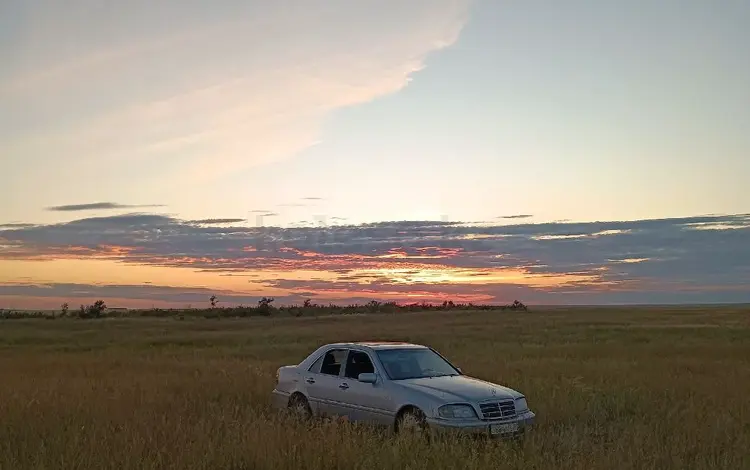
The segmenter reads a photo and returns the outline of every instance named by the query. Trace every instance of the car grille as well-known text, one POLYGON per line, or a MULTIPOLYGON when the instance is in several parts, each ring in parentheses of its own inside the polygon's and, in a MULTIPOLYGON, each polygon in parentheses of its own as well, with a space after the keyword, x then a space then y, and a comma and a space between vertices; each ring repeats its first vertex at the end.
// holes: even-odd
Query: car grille
POLYGON ((509 419, 515 417, 516 413, 514 403, 511 399, 507 401, 483 403, 479 405, 484 419, 491 420, 509 419))

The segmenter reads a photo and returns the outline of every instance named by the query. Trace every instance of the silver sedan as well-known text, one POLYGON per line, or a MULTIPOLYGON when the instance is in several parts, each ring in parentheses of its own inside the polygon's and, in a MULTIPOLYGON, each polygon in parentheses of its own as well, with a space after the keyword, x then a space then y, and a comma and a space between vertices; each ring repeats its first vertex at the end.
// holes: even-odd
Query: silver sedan
POLYGON ((331 343, 320 347, 299 364, 280 367, 277 372, 277 383, 272 393, 272 403, 276 408, 289 410, 305 418, 316 416, 343 416, 350 420, 387 426, 396 432, 404 431, 415 432, 451 430, 498 437, 520 437, 534 421, 535 415, 529 408, 524 395, 510 388, 467 376, 436 351, 423 345, 387 342, 331 343))

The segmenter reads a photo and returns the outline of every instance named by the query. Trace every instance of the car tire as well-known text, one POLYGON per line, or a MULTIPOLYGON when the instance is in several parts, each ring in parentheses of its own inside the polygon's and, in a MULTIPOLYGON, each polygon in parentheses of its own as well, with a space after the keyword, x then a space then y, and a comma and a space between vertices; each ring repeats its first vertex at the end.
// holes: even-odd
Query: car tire
POLYGON ((409 408, 400 413, 395 424, 395 430, 397 435, 402 436, 409 436, 422 437, 429 441, 429 427, 426 420, 426 417, 422 411, 417 408, 409 408))
POLYGON ((306 397, 299 393, 295 393, 290 397, 288 405, 288 410, 293 417, 306 421, 312 417, 312 412, 308 401, 306 397))

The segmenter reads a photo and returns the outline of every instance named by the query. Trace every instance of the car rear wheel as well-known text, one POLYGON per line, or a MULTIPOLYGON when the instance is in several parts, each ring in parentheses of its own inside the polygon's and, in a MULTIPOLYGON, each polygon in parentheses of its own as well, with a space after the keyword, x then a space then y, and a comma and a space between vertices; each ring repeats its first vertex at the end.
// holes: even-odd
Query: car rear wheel
POLYGON ((291 396, 289 401, 288 408, 291 414, 295 417, 303 420, 307 420, 312 417, 312 413, 308 401, 304 395, 298 393, 291 396))
POLYGON ((397 418, 395 429, 397 434, 403 436, 407 436, 424 437, 425 439, 429 439, 428 425, 424 413, 420 410, 416 408, 411 408, 403 411, 397 418))

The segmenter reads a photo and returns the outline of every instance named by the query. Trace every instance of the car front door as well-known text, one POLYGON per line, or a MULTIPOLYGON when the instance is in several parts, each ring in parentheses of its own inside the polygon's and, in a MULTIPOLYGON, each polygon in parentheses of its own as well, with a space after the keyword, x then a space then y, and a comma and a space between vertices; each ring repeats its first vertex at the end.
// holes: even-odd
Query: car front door
POLYGON ((395 413, 395 405, 388 393, 383 381, 383 376, 376 368, 372 359, 366 351, 357 349, 351 349, 347 358, 346 365, 343 376, 339 381, 336 401, 341 403, 346 410, 345 414, 353 421, 362 421, 390 425, 393 421, 395 413), (378 377, 375 384, 359 382, 358 378, 360 373, 375 373, 378 377))
POLYGON ((338 393, 348 352, 346 348, 333 348, 325 352, 310 368, 304 377, 310 403, 315 413, 323 416, 341 414, 343 410, 341 405, 338 401, 340 397, 338 393))

